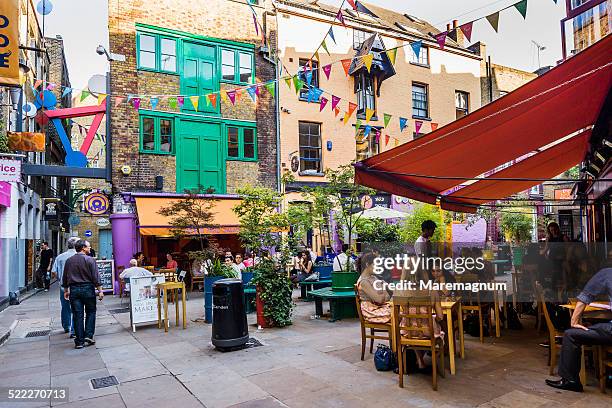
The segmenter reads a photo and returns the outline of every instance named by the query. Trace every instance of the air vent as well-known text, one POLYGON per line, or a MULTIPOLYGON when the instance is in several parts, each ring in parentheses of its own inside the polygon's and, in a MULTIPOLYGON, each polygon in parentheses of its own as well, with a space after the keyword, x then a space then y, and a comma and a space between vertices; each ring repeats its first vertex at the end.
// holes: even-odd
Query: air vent
POLYGON ((36 331, 28 332, 25 337, 25 338, 29 338, 36 337, 46 336, 50 334, 51 330, 40 330, 36 331))
POLYGON ((116 377, 114 376, 109 376, 105 377, 97 378, 90 380, 93 389, 98 389, 113 386, 119 385, 119 383, 116 377))

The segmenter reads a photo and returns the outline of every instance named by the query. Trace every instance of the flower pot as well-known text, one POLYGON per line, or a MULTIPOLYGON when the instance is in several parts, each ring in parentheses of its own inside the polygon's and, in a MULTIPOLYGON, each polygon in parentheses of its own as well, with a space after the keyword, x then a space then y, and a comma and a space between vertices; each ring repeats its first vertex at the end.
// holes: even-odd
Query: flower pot
POLYGON ((204 279, 204 292, 205 314, 205 323, 212 323, 212 302, 213 304, 212 295, 212 287, 213 283, 221 279, 226 278, 222 276, 206 276, 204 279))
POLYGON ((354 291, 354 286, 359 276, 359 273, 355 271, 349 272, 332 272, 332 291, 354 291))
POLYGON ((262 328, 267 328, 271 327, 264 315, 264 303, 261 298, 260 295, 260 290, 258 286, 256 289, 256 305, 257 321, 257 325, 262 328))

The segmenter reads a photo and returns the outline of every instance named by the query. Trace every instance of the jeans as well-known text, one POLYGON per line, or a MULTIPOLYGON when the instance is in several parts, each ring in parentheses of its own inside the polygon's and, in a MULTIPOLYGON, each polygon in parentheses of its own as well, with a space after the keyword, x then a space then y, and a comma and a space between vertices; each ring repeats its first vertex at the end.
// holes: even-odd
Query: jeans
POLYGON ((93 284, 70 285, 70 304, 73 315, 73 324, 75 335, 75 345, 83 345, 85 338, 93 339, 95 329, 96 307, 96 302, 95 289, 93 284), (84 315, 85 317, 85 326, 84 323, 84 315))
POLYGON ((61 320, 62 326, 66 332, 67 329, 72 333, 74 333, 74 330, 72 322, 72 314, 71 310, 70 301, 64 298, 64 289, 60 286, 60 293, 61 315, 61 320))
POLYGON ((581 350, 582 345, 612 345, 612 322, 593 324, 587 331, 576 328, 569 329, 564 332, 558 371, 559 376, 568 380, 579 382, 581 350))
POLYGON ((47 270, 43 268, 38 268, 35 274, 35 278, 36 278, 35 282, 37 288, 43 288, 48 290, 50 285, 50 279, 47 279, 47 270))

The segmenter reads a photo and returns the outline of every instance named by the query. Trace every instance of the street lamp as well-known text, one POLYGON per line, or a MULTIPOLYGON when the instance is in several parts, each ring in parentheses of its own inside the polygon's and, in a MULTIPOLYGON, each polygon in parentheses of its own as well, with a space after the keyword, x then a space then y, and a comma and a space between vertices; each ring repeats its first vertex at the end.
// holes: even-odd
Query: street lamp
POLYGON ((125 62, 126 58, 125 55, 112 53, 109 53, 105 47, 101 45, 98 45, 96 49, 96 53, 99 55, 105 55, 107 59, 108 62, 125 62))

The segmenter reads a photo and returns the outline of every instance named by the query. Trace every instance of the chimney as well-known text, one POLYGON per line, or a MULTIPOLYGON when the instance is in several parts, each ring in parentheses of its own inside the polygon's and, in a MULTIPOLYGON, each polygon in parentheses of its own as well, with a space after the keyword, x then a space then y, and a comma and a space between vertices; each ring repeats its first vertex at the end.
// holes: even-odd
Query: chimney
POLYGON ((460 47, 464 47, 466 46, 466 42, 465 37, 462 31, 458 27, 458 19, 457 21, 456 19, 452 21, 452 26, 451 37, 460 47))
POLYGON ((451 24, 449 23, 447 23, 446 27, 446 31, 449 32, 451 31, 451 24))

